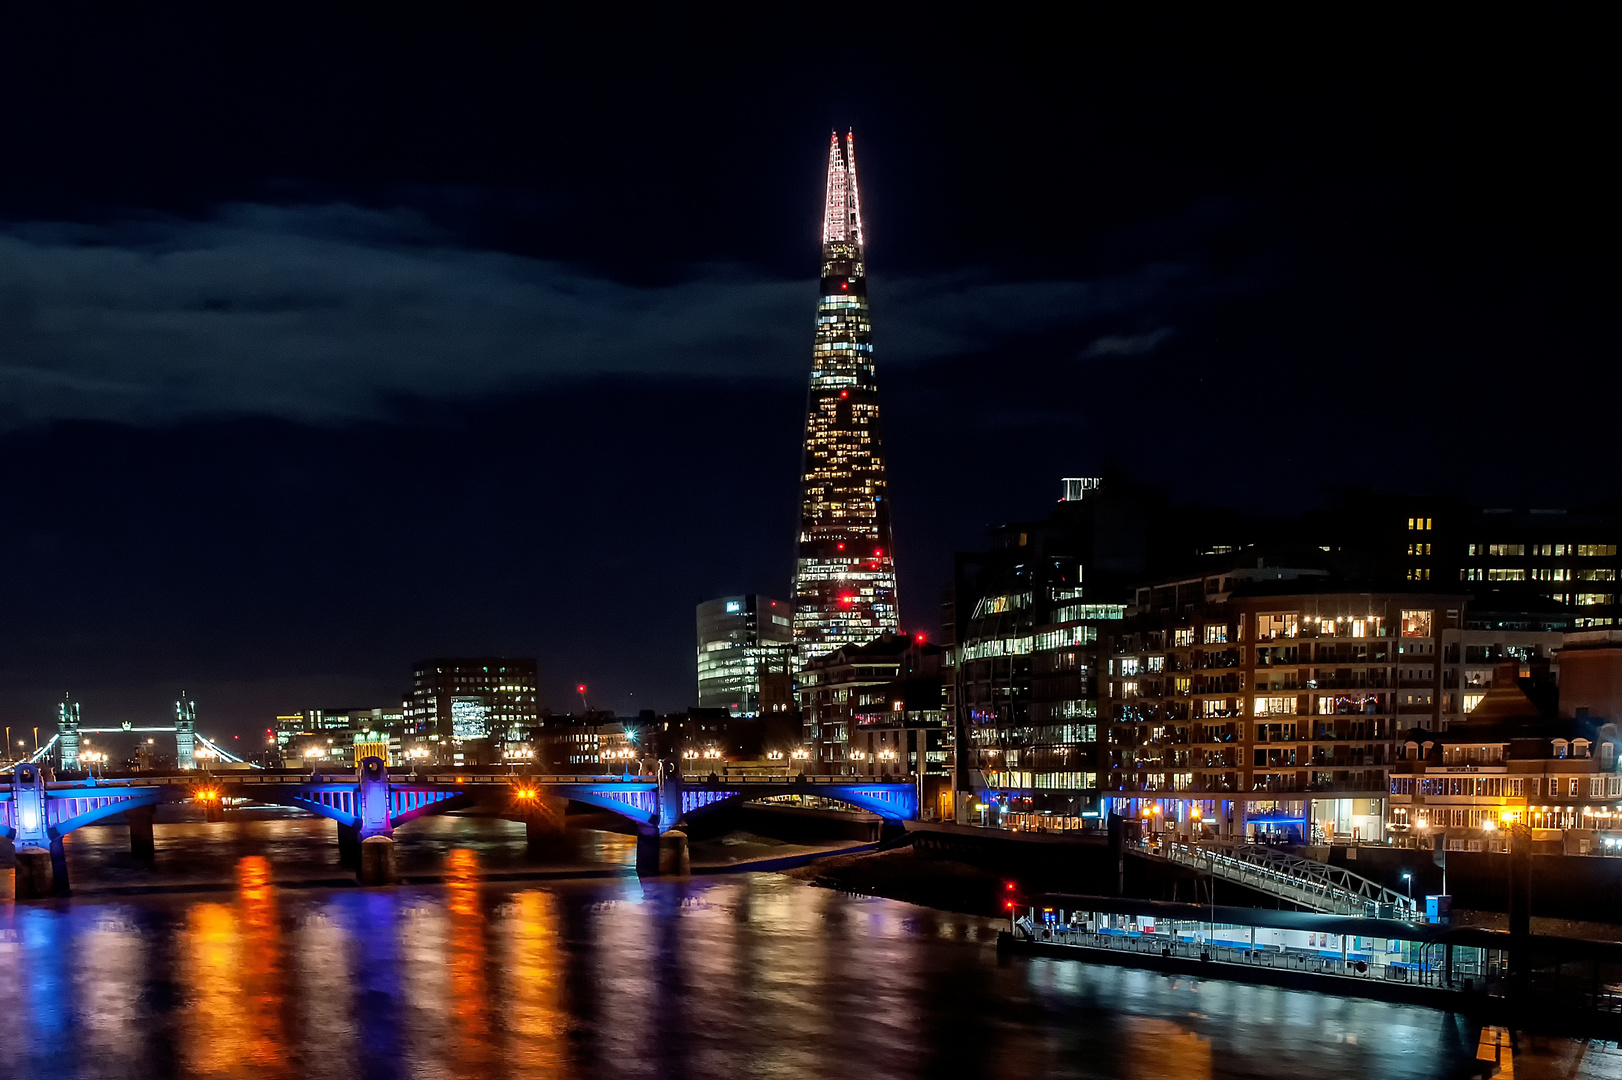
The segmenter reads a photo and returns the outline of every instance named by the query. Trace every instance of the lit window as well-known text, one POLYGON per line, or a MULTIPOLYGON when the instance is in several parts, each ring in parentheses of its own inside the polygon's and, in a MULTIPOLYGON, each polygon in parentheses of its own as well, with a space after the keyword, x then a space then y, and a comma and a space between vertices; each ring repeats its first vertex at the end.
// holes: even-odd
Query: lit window
POLYGON ((1279 614, 1257 614, 1257 641, 1273 640, 1279 638, 1293 638, 1298 636, 1299 615, 1295 613, 1283 613, 1279 614))
POLYGON ((1409 637, 1428 638, 1432 636, 1432 630, 1433 612, 1428 610, 1403 610, 1401 613, 1402 637, 1409 637))

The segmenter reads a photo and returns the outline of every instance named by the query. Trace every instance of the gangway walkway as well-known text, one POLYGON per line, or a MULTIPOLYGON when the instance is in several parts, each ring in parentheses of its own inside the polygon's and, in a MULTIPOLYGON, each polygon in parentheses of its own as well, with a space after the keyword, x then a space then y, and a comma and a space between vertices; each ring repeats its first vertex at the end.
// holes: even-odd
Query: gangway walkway
POLYGON ((1173 842, 1161 843, 1158 853, 1168 860, 1322 913, 1387 918, 1413 918, 1417 910, 1414 900, 1348 870, 1259 845, 1241 845, 1227 849, 1173 842))

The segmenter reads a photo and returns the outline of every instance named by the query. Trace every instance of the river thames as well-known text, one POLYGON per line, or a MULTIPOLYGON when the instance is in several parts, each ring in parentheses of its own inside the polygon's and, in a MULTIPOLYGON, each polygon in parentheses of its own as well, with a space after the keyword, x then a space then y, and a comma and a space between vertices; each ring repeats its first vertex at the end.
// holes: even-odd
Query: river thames
MULTIPOLYGON (((732 874, 646 882, 612 870, 630 859, 627 839, 597 833, 585 850, 610 876, 578 880, 492 880, 522 865, 522 833, 503 822, 447 819, 403 844, 402 864, 440 880, 372 890, 321 884, 337 872, 329 825, 294 819, 159 828, 159 870, 128 865, 122 828, 84 829, 70 852, 77 895, 59 902, 0 906, 0 1002, 7 1042, 0 1073, 21 1077, 678 1077, 1291 1078, 1423 1078, 1473 1075, 1480 1034, 1460 1020, 1429 1010, 1045 959, 997 957, 995 921, 821 889, 778 874, 732 874)), ((1515 1065, 1520 1076, 1622 1076, 1613 1048, 1549 1042, 1515 1065)))

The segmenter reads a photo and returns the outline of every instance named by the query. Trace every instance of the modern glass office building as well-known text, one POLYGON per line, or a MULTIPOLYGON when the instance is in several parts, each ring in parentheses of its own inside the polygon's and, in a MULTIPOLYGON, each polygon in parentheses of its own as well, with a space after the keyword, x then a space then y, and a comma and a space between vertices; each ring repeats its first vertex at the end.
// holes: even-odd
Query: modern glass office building
POLYGON ((862 644, 899 629, 891 524, 865 280, 865 256, 852 136, 847 135, 843 149, 836 134, 830 145, 825 207, 821 285, 808 404, 797 566, 794 589, 794 634, 799 664, 848 644, 862 644))
POLYGON ((731 715, 750 717, 791 712, 794 640, 791 604, 751 593, 703 602, 697 608, 697 673, 700 708, 726 708, 731 715))
POLYGON ((413 683, 406 700, 405 735, 414 744, 420 741, 431 750, 431 764, 484 764, 493 761, 502 740, 526 736, 538 723, 538 672, 535 660, 501 657, 428 659, 415 664, 413 683))

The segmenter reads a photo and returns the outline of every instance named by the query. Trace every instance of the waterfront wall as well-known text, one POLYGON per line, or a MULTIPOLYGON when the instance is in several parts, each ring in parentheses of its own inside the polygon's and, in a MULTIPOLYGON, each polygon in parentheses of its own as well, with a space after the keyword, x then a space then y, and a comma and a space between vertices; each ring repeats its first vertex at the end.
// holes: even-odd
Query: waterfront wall
MULTIPOLYGON (((1397 891, 1405 891, 1402 873, 1413 874, 1413 896, 1450 892, 1455 908, 1491 912, 1508 912, 1509 856, 1501 853, 1358 847, 1336 847, 1316 856, 1333 865, 1345 867, 1397 891), (1445 855, 1445 875, 1440 860, 1445 855)), ((1540 917, 1622 923, 1622 859, 1588 855, 1532 854, 1530 914, 1540 917)), ((1297 849, 1297 853, 1312 857, 1308 849, 1297 849)))
POLYGON ((1108 841, 1102 834, 1076 832, 1047 834, 999 831, 947 824, 916 824, 908 827, 914 849, 921 858, 957 861, 1017 881, 1022 890, 1061 892, 1106 896, 1118 894, 1140 899, 1278 907, 1277 899, 1225 881, 1213 881, 1191 869, 1126 848, 1118 880, 1108 841))

